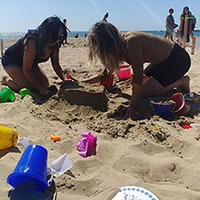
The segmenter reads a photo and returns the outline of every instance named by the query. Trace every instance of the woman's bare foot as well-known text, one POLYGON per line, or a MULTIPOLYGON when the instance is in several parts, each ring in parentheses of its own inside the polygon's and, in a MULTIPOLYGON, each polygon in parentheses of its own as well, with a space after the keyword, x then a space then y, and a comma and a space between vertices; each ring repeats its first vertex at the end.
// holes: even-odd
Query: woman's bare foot
POLYGON ((9 87, 11 89, 16 92, 20 92, 18 91, 22 88, 16 84, 12 79, 6 76, 3 76, 1 81, 3 85, 5 85, 9 87))
POLYGON ((8 77, 7 76, 3 76, 1 81, 3 85, 7 85, 8 83, 8 77))

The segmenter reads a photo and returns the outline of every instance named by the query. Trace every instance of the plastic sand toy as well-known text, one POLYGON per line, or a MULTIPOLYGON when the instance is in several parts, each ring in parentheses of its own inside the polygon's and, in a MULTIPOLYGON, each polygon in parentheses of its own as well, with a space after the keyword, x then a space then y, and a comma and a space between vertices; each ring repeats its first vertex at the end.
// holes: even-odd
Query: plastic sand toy
POLYGON ((92 155, 96 155, 96 149, 97 143, 96 145, 97 139, 97 137, 92 135, 90 132, 85 132, 80 135, 83 137, 77 144, 77 150, 79 151, 79 155, 85 158, 92 155))

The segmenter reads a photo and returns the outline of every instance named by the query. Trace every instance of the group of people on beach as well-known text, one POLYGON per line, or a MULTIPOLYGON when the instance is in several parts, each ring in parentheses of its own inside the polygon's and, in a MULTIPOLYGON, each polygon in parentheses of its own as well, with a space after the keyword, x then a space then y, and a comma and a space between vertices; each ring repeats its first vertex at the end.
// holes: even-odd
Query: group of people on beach
MULTIPOLYGON (((176 88, 178 88, 186 92, 190 91, 189 83, 190 79, 186 74, 190 68, 191 62, 190 57, 185 49, 173 42, 162 37, 140 32, 132 32, 120 33, 117 28, 106 20, 107 14, 104 20, 95 23, 87 37, 89 52, 89 58, 91 62, 98 58, 105 68, 104 73, 82 81, 86 83, 96 83, 106 79, 113 73, 118 70, 121 64, 125 62, 132 66, 134 77, 132 80, 132 94, 129 106, 126 110, 126 115, 130 117, 137 115, 137 106, 140 98, 162 95, 176 88), (145 69, 144 63, 150 63, 145 69)), ((47 95, 49 92, 49 80, 45 74, 39 66, 40 63, 50 59, 53 68, 58 77, 64 82, 67 78, 59 63, 59 49, 62 38, 66 33, 66 27, 58 16, 53 16, 44 20, 35 31, 27 34, 6 50, 2 58, 2 64, 4 69, 10 77, 2 77, 2 84, 6 85, 16 92, 23 88, 28 88, 33 91, 37 91, 40 95, 47 95)))
POLYGON ((193 38, 193 34, 196 24, 196 17, 193 15, 188 6, 185 6, 181 15, 180 16, 180 24, 178 30, 175 32, 175 28, 177 28, 178 26, 178 24, 176 24, 173 16, 174 10, 175 9, 171 8, 169 10, 169 14, 166 18, 166 31, 164 37, 169 39, 173 41, 173 33, 174 31, 178 37, 179 35, 179 42, 181 45, 184 38, 185 36, 186 42, 190 42, 190 37, 193 38))

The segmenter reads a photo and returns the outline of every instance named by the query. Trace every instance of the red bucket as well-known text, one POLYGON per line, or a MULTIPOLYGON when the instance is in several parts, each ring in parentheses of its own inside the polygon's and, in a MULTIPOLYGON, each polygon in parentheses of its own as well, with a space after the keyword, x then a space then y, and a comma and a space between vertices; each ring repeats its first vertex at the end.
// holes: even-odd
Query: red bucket
POLYGON ((120 80, 124 80, 133 78, 132 77, 131 66, 126 64, 125 65, 121 65, 119 71, 117 71, 117 75, 119 79, 120 80))
POLYGON ((180 115, 186 113, 188 110, 189 112, 189 107, 186 105, 185 100, 185 99, 182 93, 176 93, 171 96, 171 101, 172 99, 175 103, 175 105, 173 111, 173 112, 180 115))

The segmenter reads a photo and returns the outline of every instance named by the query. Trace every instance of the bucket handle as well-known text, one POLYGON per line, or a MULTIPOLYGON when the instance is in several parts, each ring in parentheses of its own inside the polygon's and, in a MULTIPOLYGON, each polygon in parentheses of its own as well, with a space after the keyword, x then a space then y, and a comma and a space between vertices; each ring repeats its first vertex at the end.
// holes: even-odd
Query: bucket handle
POLYGON ((48 181, 47 182, 48 187, 50 187, 52 183, 54 175, 56 172, 56 170, 55 170, 50 167, 48 167, 47 172, 48 175, 50 175, 50 177, 48 181))
POLYGON ((185 99, 182 93, 179 93, 181 96, 183 100, 183 102, 181 106, 176 110, 172 111, 175 113, 179 112, 184 106, 185 104, 185 99))
POLYGON ((132 66, 130 65, 126 67, 120 69, 119 71, 122 71, 127 70, 132 68, 132 66))

